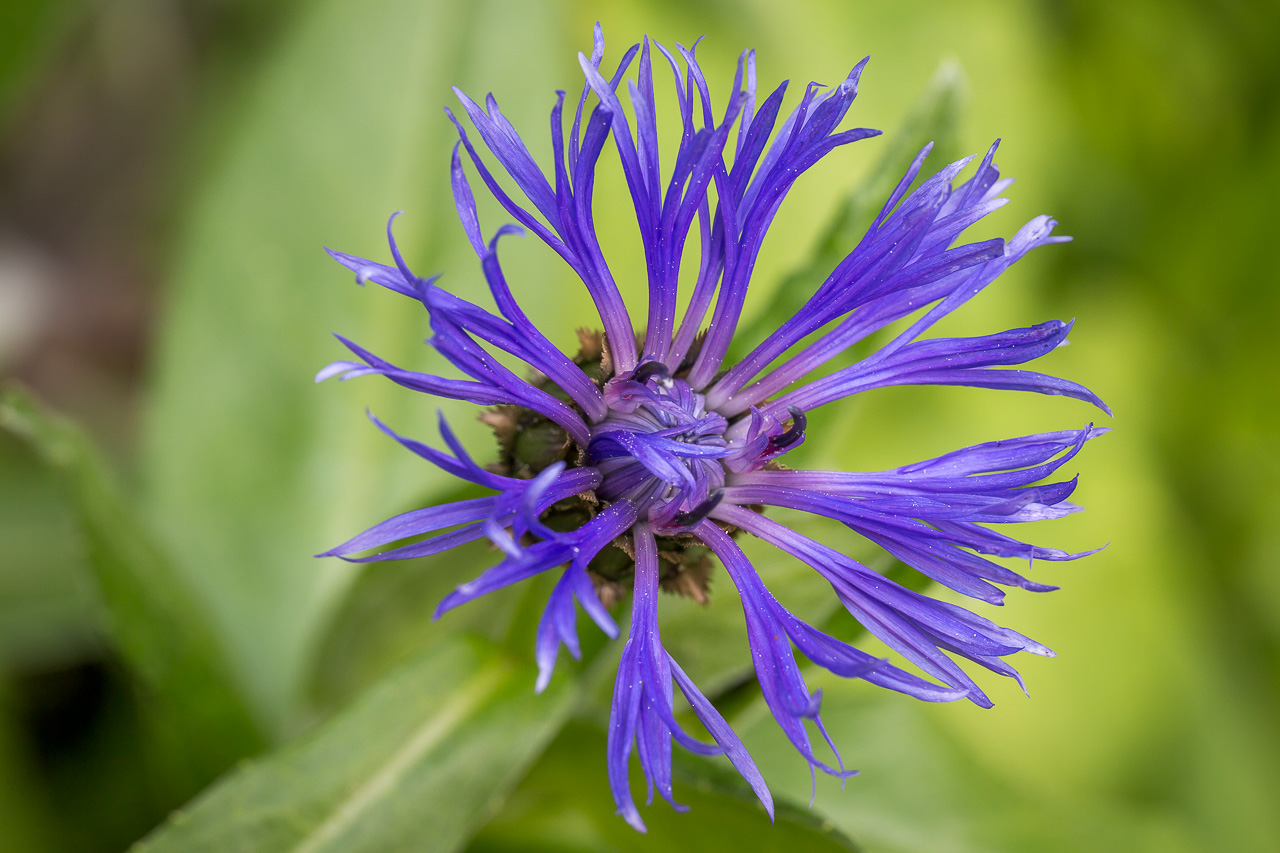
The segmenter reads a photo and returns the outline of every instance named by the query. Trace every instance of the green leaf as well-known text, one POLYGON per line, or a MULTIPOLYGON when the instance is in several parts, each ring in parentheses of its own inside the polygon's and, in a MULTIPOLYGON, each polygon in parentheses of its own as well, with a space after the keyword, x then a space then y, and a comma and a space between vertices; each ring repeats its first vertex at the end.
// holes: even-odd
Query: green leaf
MULTIPOLYGON (((432 616, 441 599, 459 585, 475 578, 483 569, 498 560, 488 542, 472 542, 441 555, 413 560, 371 563, 345 597, 320 645, 320 663, 309 687, 314 705, 320 709, 333 709, 347 703, 373 683, 462 630, 500 641, 511 622, 517 600, 536 595, 544 606, 549 592, 537 578, 490 594, 437 620, 432 616)), ((531 658, 533 654, 532 631, 528 631, 523 645, 512 653, 531 658)))
MULTIPOLYGON (((378 379, 315 386, 311 379, 322 365, 349 355, 329 334, 336 331, 411 369, 448 369, 421 342, 429 331, 425 310, 397 294, 353 285, 353 276, 324 255, 326 245, 380 260, 389 257, 382 225, 397 208, 409 212, 397 222, 401 246, 424 273, 446 268, 459 295, 475 299, 484 282, 454 216, 448 182, 451 128, 439 109, 453 98, 448 89, 484 68, 484 80, 521 79, 523 91, 534 90, 544 61, 531 56, 548 48, 546 14, 513 0, 425 3, 412 0, 318 0, 303 8, 255 83, 183 227, 160 339, 144 449, 150 512, 191 584, 209 605, 256 714, 274 733, 285 733, 305 720, 304 686, 317 664, 316 644, 359 568, 338 560, 311 556, 404 509, 411 498, 438 494, 451 479, 405 451, 366 422, 366 407, 403 433, 433 441, 435 401, 378 379)), ((544 126, 554 86, 546 85, 546 103, 503 104, 517 123, 544 126)), ((465 441, 490 442, 468 413, 453 419, 465 441)))
POLYGON ((0 427, 28 441, 64 483, 73 505, 119 651, 138 679, 169 748, 161 753, 177 763, 179 789, 189 795, 235 760, 259 747, 261 739, 230 677, 220 648, 205 612, 120 493, 114 479, 88 438, 69 422, 41 410, 29 396, 12 386, 0 398, 0 427))
MULTIPOLYGON (((568 725, 509 798, 507 807, 474 838, 467 853, 551 853, 555 851, 577 851, 738 850, 785 853, 797 850, 825 853, 860 849, 845 835, 820 816, 783 797, 777 799, 773 826, 752 792, 723 759, 700 759, 676 749, 672 758, 676 801, 691 808, 688 813, 677 812, 660 799, 640 810, 649 832, 640 835, 616 814, 606 780, 605 733, 597 726, 577 721, 568 725)), ((645 785, 637 770, 632 779, 634 793, 642 794, 645 785)))
MULTIPOLYGON (((673 777, 677 784, 684 784, 703 794, 714 794, 718 807, 725 808, 732 800, 759 813, 758 798, 742 776, 724 759, 713 759, 677 749, 673 751, 673 777)), ((774 796, 775 825, 782 829, 782 838, 777 839, 778 849, 785 849, 807 837, 810 844, 818 841, 817 849, 857 851, 858 847, 851 838, 818 813, 784 796, 774 796)))
POLYGON ((368 691, 355 704, 313 732, 271 754, 234 771, 135 848, 140 853, 243 850, 303 853, 398 850, 447 851, 458 848, 501 804, 505 793, 517 782, 560 727, 577 695, 570 680, 557 680, 540 697, 531 694, 536 671, 531 663, 513 661, 488 641, 453 638, 368 691))
POLYGON ((0 666, 10 671, 61 666, 100 653, 103 631, 101 614, 95 598, 92 576, 76 534, 75 516, 58 479, 26 441, 0 431, 0 539, 5 545, 0 551, 0 666))

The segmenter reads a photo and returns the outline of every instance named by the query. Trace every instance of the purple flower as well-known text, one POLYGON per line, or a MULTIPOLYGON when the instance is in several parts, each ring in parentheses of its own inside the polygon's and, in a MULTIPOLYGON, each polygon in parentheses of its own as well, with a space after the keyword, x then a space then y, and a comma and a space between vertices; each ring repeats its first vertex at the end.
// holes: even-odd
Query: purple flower
POLYGON ((1046 433, 974 445, 925 462, 873 473, 793 470, 777 461, 806 439, 806 412, 855 394, 891 385, 966 385, 1071 396, 1109 410, 1079 384, 1019 368, 1063 343, 1071 324, 1059 320, 972 338, 923 337, 935 323, 971 299, 1032 248, 1057 241, 1052 218, 1036 217, 1008 240, 960 243, 961 232, 1005 203, 993 145, 967 180, 957 180, 972 158, 952 163, 911 190, 929 149, 920 152, 859 244, 819 283, 803 307, 737 363, 726 360, 761 244, 782 200, 798 177, 834 148, 878 134, 866 129, 837 130, 856 95, 865 59, 834 89, 810 84, 790 113, 781 113, 785 82, 758 103, 753 52, 742 54, 731 97, 717 113, 692 49, 650 43, 631 47, 609 78, 602 73, 603 39, 597 26, 592 56, 578 55, 586 80, 571 122, 561 91, 551 113, 552 174, 545 174, 491 95, 483 106, 457 93, 479 143, 450 111, 460 138, 452 157, 452 187, 460 221, 481 262, 498 314, 465 301, 410 272, 388 230, 394 267, 331 251, 361 282, 372 281, 422 303, 429 312, 433 345, 465 379, 407 371, 340 337, 356 359, 329 365, 317 378, 379 374, 411 389, 489 407, 481 417, 497 432, 499 461, 485 468, 474 463, 441 419, 444 452, 377 427, 434 465, 495 494, 412 511, 388 520, 325 553, 359 561, 413 558, 486 537, 503 552, 502 560, 443 599, 436 614, 547 570, 562 571, 536 633, 539 691, 549 682, 561 644, 578 656, 575 599, 604 633, 618 635, 609 607, 632 585, 631 625, 617 675, 608 742, 608 777, 620 814, 643 831, 627 778, 633 747, 653 792, 672 802, 671 740, 697 753, 727 755, 772 815, 770 791, 740 740, 662 645, 657 611, 660 586, 704 600, 713 556, 738 590, 762 696, 787 737, 811 767, 843 778, 851 773, 817 758, 808 723, 825 739, 818 692, 808 690, 794 652, 822 667, 929 701, 992 703, 957 658, 1018 679, 1007 658, 1020 651, 1052 656, 1047 647, 962 608, 919 594, 769 517, 767 507, 801 510, 842 522, 926 576, 962 594, 999 605, 1008 586, 1050 591, 990 557, 1069 560, 1083 555, 1026 544, 991 526, 1066 516, 1075 479, 1043 484, 1103 428, 1046 433), (498 255, 499 238, 522 229, 506 224, 485 241, 463 160, 513 219, 552 248, 584 283, 604 332, 581 335, 581 351, 568 356, 532 324, 512 295, 498 255), (863 627, 928 676, 912 674, 808 626, 775 601, 736 542, 744 531, 810 565, 863 627), (640 325, 623 302, 593 225, 596 164, 609 141, 617 151, 635 212, 647 268, 649 308, 640 325), (669 64, 682 121, 679 143, 663 164, 658 147, 653 62, 669 64), (900 328, 873 355, 823 373, 835 355, 896 323, 900 328), (675 717, 673 686, 678 687, 713 740, 709 743, 686 734, 675 717), (692 234, 701 259, 680 313, 680 265, 692 234), (496 348, 528 364, 528 378, 505 367, 490 352, 496 348), (513 198, 494 177, 499 168, 520 191, 513 198), (625 79, 630 111, 617 95, 625 79))

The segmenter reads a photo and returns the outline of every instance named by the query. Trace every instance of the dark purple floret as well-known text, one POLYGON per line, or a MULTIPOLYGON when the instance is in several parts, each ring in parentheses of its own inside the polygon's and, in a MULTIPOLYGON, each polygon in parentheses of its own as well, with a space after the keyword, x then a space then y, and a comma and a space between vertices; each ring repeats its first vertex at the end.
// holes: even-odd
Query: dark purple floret
POLYGON ((459 137, 451 159, 452 189, 460 221, 479 261, 498 313, 467 302, 411 272, 387 227, 393 265, 329 252, 357 275, 421 303, 429 313, 432 345, 457 370, 454 378, 405 370, 340 337, 355 359, 328 365, 316 379, 380 374, 415 391, 481 405, 499 443, 496 463, 477 465, 440 418, 445 452, 376 426, 430 464, 494 494, 403 513, 322 554, 361 562, 426 556, 483 537, 502 552, 498 563, 444 597, 435 615, 542 572, 562 570, 536 632, 537 691, 549 684, 561 644, 580 657, 575 600, 610 638, 619 635, 611 612, 630 587, 631 622, 616 681, 607 748, 609 782, 621 816, 644 830, 627 778, 633 747, 650 788, 673 804, 671 742, 700 754, 725 754, 773 815, 770 791, 741 741, 660 642, 657 592, 663 588, 706 601, 708 572, 718 563, 738 591, 761 693, 782 730, 811 768, 842 778, 854 773, 814 753, 809 726, 835 751, 821 720, 821 693, 808 690, 795 653, 841 677, 856 678, 928 701, 992 702, 956 660, 965 659, 1022 682, 1007 658, 1019 652, 1052 656, 1049 648, 956 605, 917 592, 770 517, 770 507, 802 511, 844 524, 921 574, 963 595, 999 606, 1007 586, 1040 592, 1056 588, 1024 577, 995 558, 1062 561, 1086 555, 1027 544, 993 526, 1057 518, 1080 509, 1069 501, 1076 479, 1045 482, 1105 428, 1044 433, 975 445, 924 462, 880 472, 798 471, 778 461, 805 442, 812 410, 859 393, 894 385, 962 385, 1073 397, 1110 412, 1097 396, 1079 384, 1020 368, 1064 343, 1072 324, 1058 320, 976 337, 922 337, 1030 250, 1063 240, 1050 217, 1036 217, 1009 239, 960 243, 962 232, 1005 203, 993 144, 965 181, 966 157, 916 184, 930 147, 921 150, 866 233, 802 305, 740 361, 726 361, 762 242, 783 199, 800 176, 836 147, 877 135, 870 129, 838 129, 857 94, 865 58, 834 89, 810 84, 784 115, 785 82, 757 103, 754 53, 742 54, 730 97, 718 111, 692 49, 643 40, 606 77, 599 26, 591 56, 578 54, 585 81, 571 121, 561 91, 551 111, 551 174, 543 170, 491 95, 480 103, 456 92, 480 146, 451 112, 459 137), (602 333, 581 332, 578 354, 567 355, 528 319, 509 288, 497 251, 500 237, 530 231, 563 259, 595 304, 602 333), (737 541, 746 532, 811 566, 864 628, 924 675, 913 674, 809 626, 785 609, 767 589, 737 541), (649 307, 641 323, 626 307, 597 237, 593 217, 596 169, 607 143, 618 153, 645 255, 649 307), (666 163, 660 158, 654 59, 671 70, 681 124, 666 163), (486 241, 464 165, 469 166, 517 225, 502 225, 486 241), (686 734, 676 718, 677 686, 712 742, 686 734), (828 369, 831 360, 876 333, 884 344, 853 364, 828 369), (695 277, 682 283, 681 262, 690 241, 700 253, 695 277), (495 348, 527 364, 528 376, 507 368, 492 355, 495 348), (630 111, 617 95, 625 80, 630 111))

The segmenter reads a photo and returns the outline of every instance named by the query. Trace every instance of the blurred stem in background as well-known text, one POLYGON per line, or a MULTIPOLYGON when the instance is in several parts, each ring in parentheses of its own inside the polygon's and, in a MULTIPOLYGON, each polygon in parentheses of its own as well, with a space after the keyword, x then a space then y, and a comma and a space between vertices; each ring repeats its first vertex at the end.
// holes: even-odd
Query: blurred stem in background
MULTIPOLYGON (((674 838, 728 850, 735 826, 793 849, 840 848, 833 824, 869 850, 1266 850, 1277 835, 1280 697, 1280 413, 1274 399, 1279 292, 1270 250, 1280 169, 1280 11, 1273 3, 993 3, 942 6, 808 2, 791 15, 749 4, 630 2, 530 5, 422 3, 345 4, 339 0, 140 0, 130 3, 10 0, 0 5, 0 370, 88 428, 107 463, 57 421, 13 398, 0 444, 0 835, 22 850, 117 850, 139 838, 223 769, 354 701, 352 709, 227 783, 281 789, 276 774, 330 759, 362 713, 382 721, 414 674, 454 666, 501 673, 471 696, 476 713, 516 713, 539 734, 512 765, 495 764, 485 784, 512 795, 458 814, 450 838, 477 850, 641 848, 610 816, 591 702, 558 738, 569 699, 533 698, 501 631, 464 648, 451 634, 521 623, 515 597, 441 627, 426 621, 435 599, 472 567, 429 562, 334 583, 288 673, 247 670, 265 640, 227 632, 233 604, 208 600, 163 513, 134 512, 154 499, 154 449, 139 438, 156 405, 187 414, 169 382, 194 382, 206 342, 174 342, 182 317, 233 344, 277 337, 298 361, 255 365, 257 350, 227 355, 293 384, 278 395, 199 385, 212 409, 244 405, 262 459, 295 465, 260 472, 306 494, 335 473, 290 452, 308 442, 318 459, 369 397, 317 404, 301 390, 347 306, 342 273, 325 274, 318 245, 415 198, 420 255, 462 280, 442 177, 448 143, 437 109, 461 77, 532 101, 519 115, 543 116, 552 87, 574 87, 572 56, 599 17, 614 49, 646 29, 686 41, 708 31, 708 51, 760 47, 762 68, 784 69, 781 55, 820 57, 812 74, 833 74, 870 51, 874 72, 929 50, 914 82, 873 75, 862 100, 894 141, 925 74, 949 51, 973 74, 977 99, 999 80, 1035 93, 987 111, 1039 137, 1005 141, 1031 203, 1053 213, 1077 242, 1047 260, 1017 310, 1080 317, 1080 347, 1064 354, 1120 413, 1112 455, 1082 462, 1085 485, 1111 516, 1087 520, 1113 547, 1061 579, 1065 607, 1059 661, 1031 673, 1033 738, 832 689, 826 717, 842 721, 845 754, 867 773, 838 798, 821 790, 814 825, 792 817, 772 831, 698 767, 685 774, 696 812, 657 819, 651 844, 674 838), (119 626, 120 590, 101 583, 104 529, 139 584, 126 598, 182 625, 148 639, 119 626), (175 741, 157 738, 157 722, 208 687, 223 732, 194 716, 175 741), (349 79, 350 114, 327 114, 312 81, 349 79), (1072 671, 1075 635, 1094 639, 1101 672, 1072 671), (229 223, 244 223, 255 253, 217 268, 200 259, 245 250, 229 223), (355 116, 365 102, 379 106, 377 133, 355 116), (1052 764, 1063 752, 1078 753, 1079 777, 1052 764), (177 683, 168 678, 159 651, 173 652, 177 683), (164 695, 186 677, 187 698, 164 695), (1042 739, 1045 750, 1008 754, 1042 739), (284 269, 278 290, 258 295, 284 269)), ((684 658, 734 678, 697 632, 733 629, 729 599, 704 612, 673 605, 663 616, 684 658)), ((800 236, 815 269, 857 233, 857 194, 833 227, 800 236)), ((299 520, 279 545, 301 565, 327 544, 306 538, 354 509, 327 506, 325 518, 299 520)), ((762 736, 743 733, 771 780, 802 801, 808 788, 762 736)), ((227 483, 190 482, 191 493, 237 500, 237 460, 204 460, 227 483)), ((867 443, 896 448, 894 429, 867 416, 855 423, 867 443)), ((432 490, 406 471, 382 500, 405 503, 432 490)), ((361 451, 372 491, 394 471, 379 451, 361 451)), ((367 746, 369 766, 397 768, 397 738, 367 746)), ((412 345, 419 328, 383 313, 358 320, 400 329, 412 345)), ((364 824, 336 822, 312 836, 332 844, 364 824)), ((736 722, 749 730, 754 696, 733 693, 736 722)), ((252 577, 278 568, 269 556, 225 570, 252 577)), ((957 130, 947 147, 962 154, 990 143, 957 130)), ((802 259, 775 294, 782 300, 807 277, 802 259)), ((966 411, 930 401, 931 428, 966 411)), ((527 286, 565 287, 533 264, 527 286)), ((431 779, 404 770, 406 790, 431 791, 431 779)), ((425 720, 440 712, 432 697, 412 693, 425 720)), ((431 741, 414 766, 449 760, 431 741)), ((268 624, 271 601, 236 625, 268 624)), ((914 402, 900 396, 905 435, 914 402)), ((243 787, 226 787, 207 799, 233 799, 243 787)), ((854 188, 838 178, 828 201, 854 188)))

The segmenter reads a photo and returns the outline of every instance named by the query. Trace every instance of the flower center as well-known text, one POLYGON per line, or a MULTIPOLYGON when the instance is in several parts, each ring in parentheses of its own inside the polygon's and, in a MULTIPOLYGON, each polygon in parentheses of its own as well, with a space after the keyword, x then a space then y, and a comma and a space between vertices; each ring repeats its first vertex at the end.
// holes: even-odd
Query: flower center
MULTIPOLYGON (((533 412, 510 405, 492 407, 481 418, 493 428, 501 450, 497 471, 510 476, 532 477, 554 464, 591 465, 601 472, 604 481, 590 494, 574 496, 551 506, 541 520, 553 530, 576 530, 609 504, 629 499, 658 536, 662 588, 706 602, 711 564, 708 549, 690 531, 718 506, 728 474, 758 469, 804 440, 804 417, 798 410, 793 411, 791 427, 754 411, 731 429, 725 417, 707 406, 705 396, 656 361, 644 362, 628 375, 614 376, 602 334, 581 332, 582 349, 574 360, 602 389, 608 409, 607 416, 591 427, 588 447, 578 447, 560 426, 533 412)), ((606 605, 624 595, 635 568, 629 539, 621 538, 605 548, 588 564, 588 571, 606 605)), ((559 388, 545 379, 537 386, 554 394, 559 388)), ((721 524, 733 536, 737 529, 721 524)))
POLYGON ((639 367, 630 378, 612 380, 604 391, 610 414, 593 427, 588 453, 605 480, 597 492, 606 502, 627 498, 659 529, 688 529, 712 509, 726 478, 722 460, 732 452, 724 436, 728 423, 722 415, 707 409, 704 396, 693 391, 683 379, 671 377, 661 365, 650 362, 639 367))

